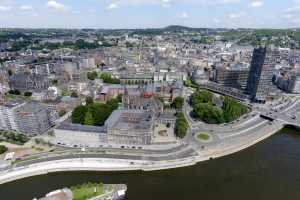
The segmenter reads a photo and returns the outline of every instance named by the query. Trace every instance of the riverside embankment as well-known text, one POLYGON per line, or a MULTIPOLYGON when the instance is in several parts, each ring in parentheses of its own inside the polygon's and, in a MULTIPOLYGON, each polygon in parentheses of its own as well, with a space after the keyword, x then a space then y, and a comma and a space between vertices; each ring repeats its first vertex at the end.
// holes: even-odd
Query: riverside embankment
POLYGON ((272 125, 266 126, 251 134, 244 134, 240 136, 224 140, 223 140, 204 149, 194 149, 196 154, 193 156, 188 156, 184 158, 156 161, 144 159, 138 159, 94 158, 85 158, 61 159, 44 162, 38 162, 30 164, 26 166, 16 167, 0 172, 0 184, 2 184, 24 178, 56 172, 83 171, 133 171, 137 170, 148 171, 162 170, 190 166, 194 165, 199 162, 221 157, 229 155, 245 149, 271 136, 283 128, 283 124, 278 123, 272 125))

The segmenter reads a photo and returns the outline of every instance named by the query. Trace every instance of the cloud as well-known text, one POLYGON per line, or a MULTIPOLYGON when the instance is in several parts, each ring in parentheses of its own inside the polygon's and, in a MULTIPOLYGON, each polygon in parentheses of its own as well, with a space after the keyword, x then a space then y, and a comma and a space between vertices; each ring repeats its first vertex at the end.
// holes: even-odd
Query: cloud
POLYGON ((60 11, 66 11, 66 9, 67 9, 65 5, 58 2, 54 0, 49 0, 47 3, 47 7, 54 10, 62 12, 60 11))
POLYGON ((119 6, 124 6, 141 5, 158 5, 162 7, 170 7, 173 0, 117 0, 112 3, 113 4, 117 4, 119 6))
POLYGON ((160 3, 162 7, 170 7, 171 5, 171 0, 160 0, 160 3))
POLYGON ((246 15, 246 12, 242 11, 241 11, 237 13, 233 13, 229 14, 229 18, 232 19, 236 19, 246 15))
POLYGON ((300 0, 294 0, 294 5, 293 6, 288 8, 284 10, 284 13, 294 13, 300 11, 300 0))
POLYGON ((291 19, 295 16, 293 14, 287 13, 282 16, 287 19, 291 19))
POLYGON ((216 18, 214 20, 213 18, 213 22, 216 24, 219 24, 220 22, 220 20, 216 18))
POLYGON ((254 0, 256 1, 252 1, 250 5, 250 6, 254 8, 261 7, 264 5, 264 1, 258 0, 254 0))
POLYGON ((4 11, 3 12, 12 10, 12 7, 10 6, 0 6, 0 11, 4 11))
POLYGON ((108 10, 116 9, 119 8, 119 5, 115 3, 113 3, 109 4, 106 8, 108 10))
POLYGON ((181 19, 185 19, 189 18, 189 16, 186 12, 182 12, 180 16, 181 19))
POLYGON ((219 0, 215 2, 217 3, 226 4, 239 3, 240 3, 240 0, 219 0))
POLYGON ((28 5, 22 5, 21 7, 20 5, 20 10, 24 11, 28 11, 33 9, 33 7, 28 5))

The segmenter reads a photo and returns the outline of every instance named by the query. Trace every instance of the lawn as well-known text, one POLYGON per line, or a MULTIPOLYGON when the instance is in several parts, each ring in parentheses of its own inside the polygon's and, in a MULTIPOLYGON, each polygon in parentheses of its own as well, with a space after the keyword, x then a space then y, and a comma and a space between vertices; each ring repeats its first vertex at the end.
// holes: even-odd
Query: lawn
POLYGON ((103 185, 102 183, 98 184, 91 183, 88 183, 80 185, 72 187, 71 188, 71 189, 73 193, 73 200, 84 200, 89 199, 93 197, 99 196, 103 194, 104 194, 104 190, 103 185))
POLYGON ((199 140, 203 140, 206 141, 210 139, 210 136, 208 134, 204 133, 199 133, 197 136, 197 137, 199 140))

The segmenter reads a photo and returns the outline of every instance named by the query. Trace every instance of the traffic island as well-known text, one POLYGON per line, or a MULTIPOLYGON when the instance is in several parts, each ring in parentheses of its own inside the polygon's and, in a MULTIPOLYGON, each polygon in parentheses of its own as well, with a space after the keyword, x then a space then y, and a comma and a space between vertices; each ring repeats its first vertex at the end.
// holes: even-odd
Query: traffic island
POLYGON ((207 133, 201 132, 195 135, 196 140, 200 142, 207 143, 212 142, 212 140, 213 140, 211 135, 207 133))

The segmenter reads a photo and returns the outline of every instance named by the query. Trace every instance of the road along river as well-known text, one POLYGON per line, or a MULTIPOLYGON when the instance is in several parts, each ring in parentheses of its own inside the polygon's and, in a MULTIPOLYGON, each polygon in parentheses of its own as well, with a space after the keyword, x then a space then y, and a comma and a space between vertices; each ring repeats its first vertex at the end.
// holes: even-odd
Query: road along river
POLYGON ((205 199, 216 200, 222 199, 229 200, 241 199, 246 200, 263 200, 267 199, 278 200, 295 200, 300 199, 300 132, 293 129, 285 128, 275 135, 243 151, 224 157, 200 163, 194 166, 183 168, 160 171, 148 172, 135 171, 127 172, 78 172, 56 173, 28 178, 5 184, 0 186, 0 192, 1 200, 30 200, 34 197, 39 197, 50 191, 55 189, 78 184, 89 181, 111 183, 123 183, 128 185, 128 192, 127 199, 132 200, 164 200, 169 199, 176 200, 180 200, 184 199, 191 200, 205 199))

